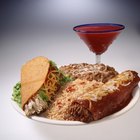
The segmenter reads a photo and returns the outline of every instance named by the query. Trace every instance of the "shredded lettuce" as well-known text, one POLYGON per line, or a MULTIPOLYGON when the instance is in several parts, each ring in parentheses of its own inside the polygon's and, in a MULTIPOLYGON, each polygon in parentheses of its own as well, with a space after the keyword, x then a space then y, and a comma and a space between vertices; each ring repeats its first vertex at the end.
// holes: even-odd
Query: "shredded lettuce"
POLYGON ((49 61, 51 66, 58 70, 57 64, 53 61, 51 60, 49 61))
POLYGON ((19 82, 13 87, 12 100, 14 100, 19 106, 20 108, 21 106, 21 91, 20 93, 21 89, 21 83, 19 82))
POLYGON ((44 90, 40 89, 38 92, 39 96, 42 100, 47 102, 48 100, 49 102, 49 99, 44 90))
POLYGON ((73 80, 70 76, 66 76, 61 70, 60 71, 55 62, 50 60, 50 65, 56 69, 57 71, 58 69, 58 73, 59 72, 61 76, 59 78, 59 84, 62 86, 66 84, 66 83, 74 80, 74 78, 73 80))
POLYGON ((59 80, 60 84, 61 86, 62 84, 62 86, 71 81, 73 81, 73 79, 71 77, 67 76, 65 76, 61 71, 62 77, 61 76, 59 80))

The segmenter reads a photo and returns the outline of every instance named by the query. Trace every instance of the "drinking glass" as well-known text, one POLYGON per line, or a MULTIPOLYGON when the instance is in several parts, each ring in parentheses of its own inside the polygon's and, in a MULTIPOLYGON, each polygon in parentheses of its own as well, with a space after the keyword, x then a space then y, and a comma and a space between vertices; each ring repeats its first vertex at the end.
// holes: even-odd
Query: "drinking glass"
POLYGON ((79 36, 87 45, 91 52, 92 51, 96 56, 96 63, 101 63, 101 54, 103 54, 108 48, 120 33, 125 27, 124 25, 113 23, 94 23, 90 24, 84 24, 76 26, 73 29, 79 36))

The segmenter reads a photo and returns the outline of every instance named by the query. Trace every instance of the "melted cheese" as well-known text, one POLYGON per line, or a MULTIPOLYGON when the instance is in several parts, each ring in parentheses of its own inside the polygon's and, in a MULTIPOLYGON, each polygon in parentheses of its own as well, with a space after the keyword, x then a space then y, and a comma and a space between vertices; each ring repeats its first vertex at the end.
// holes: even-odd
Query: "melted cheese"
POLYGON ((133 82, 134 77, 133 73, 130 71, 126 71, 118 75, 114 78, 110 80, 106 83, 100 87, 96 89, 90 93, 85 94, 82 98, 85 99, 90 99, 94 101, 102 99, 102 97, 107 95, 117 90, 119 90, 119 87, 122 86, 128 86, 131 82, 132 80, 133 82))

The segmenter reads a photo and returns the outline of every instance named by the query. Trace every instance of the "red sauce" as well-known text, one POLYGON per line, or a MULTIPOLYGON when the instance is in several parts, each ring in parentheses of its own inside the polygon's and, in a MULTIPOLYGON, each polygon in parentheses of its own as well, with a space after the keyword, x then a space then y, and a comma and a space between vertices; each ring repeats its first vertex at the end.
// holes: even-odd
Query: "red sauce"
POLYGON ((66 90, 68 92, 74 92, 76 90, 75 85, 70 85, 72 86, 67 87, 66 90))
POLYGON ((122 27, 121 26, 109 25, 97 26, 99 25, 95 26, 89 26, 83 25, 85 26, 80 26, 75 28, 75 32, 76 30, 77 32, 80 37, 87 45, 91 51, 97 54, 101 54, 105 52, 109 46, 117 36, 120 32, 122 27))

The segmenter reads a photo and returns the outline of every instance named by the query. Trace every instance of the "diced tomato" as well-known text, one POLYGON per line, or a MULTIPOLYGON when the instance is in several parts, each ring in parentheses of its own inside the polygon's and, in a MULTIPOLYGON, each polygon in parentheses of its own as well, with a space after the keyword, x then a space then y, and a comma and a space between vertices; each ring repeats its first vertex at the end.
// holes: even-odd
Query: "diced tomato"
POLYGON ((69 92, 74 92, 76 90, 75 85, 70 85, 72 86, 67 87, 66 91, 69 92))

